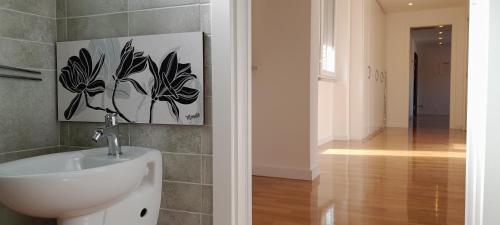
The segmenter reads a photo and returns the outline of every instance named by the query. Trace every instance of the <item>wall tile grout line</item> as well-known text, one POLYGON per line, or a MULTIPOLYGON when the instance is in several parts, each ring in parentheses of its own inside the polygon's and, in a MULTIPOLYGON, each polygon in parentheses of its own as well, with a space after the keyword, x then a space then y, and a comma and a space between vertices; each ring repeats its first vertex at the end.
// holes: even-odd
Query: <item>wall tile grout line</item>
POLYGON ((92 14, 75 16, 71 16, 67 15, 66 18, 69 19, 77 19, 82 18, 95 17, 113 15, 125 13, 133 13, 138 12, 153 11, 167 9, 173 9, 177 8, 192 7, 201 5, 196 3, 194 4, 189 4, 173 6, 162 7, 143 9, 131 10, 127 10, 112 12, 106 13, 92 14))
MULTIPOLYGON (((61 145, 61 147, 77 148, 84 150, 86 150, 90 148, 94 148, 96 147, 85 146, 81 146, 65 145, 61 145)), ((70 133, 68 130, 68 138, 70 134, 70 133)))
MULTIPOLYGON (((161 154, 169 155, 188 156, 199 156, 208 157, 212 158, 213 156, 212 154, 200 153, 202 154, 184 153, 166 152, 161 152, 161 154)), ((62 144, 59 146, 64 147, 79 148, 86 149, 100 147, 104 147, 102 146, 84 146, 66 145, 62 145, 62 144)), ((69 131, 68 130, 67 135, 69 135, 69 131)), ((139 147, 143 147, 145 146, 136 146, 139 147)), ((152 147, 144 147, 146 148, 150 148, 152 147)), ((129 143, 129 146, 133 146, 131 145, 129 143)), ((53 146, 48 146, 51 147, 53 146)), ((30 150, 29 148, 28 150, 30 150)), ((1 152, 0 154, 2 154, 1 152)), ((153 148, 154 150, 154 147, 153 148)))
POLYGON ((131 132, 132 134, 131 129, 133 129, 131 125, 129 123, 128 128, 129 132, 128 133, 128 139, 129 137, 128 142, 129 142, 128 145, 131 146, 132 146, 131 141, 131 132))
POLYGON ((11 9, 3 7, 0 7, 0 10, 2 10, 14 12, 18 13, 32 16, 37 17, 48 19, 55 20, 56 18, 57 17, 52 17, 40 15, 32 13, 20 11, 19 10, 11 9))
MULTIPOLYGON (((167 155, 171 155, 188 156, 208 156, 207 154, 199 153, 185 153, 171 152, 167 152, 161 151, 162 155, 164 154, 167 155)), ((213 155, 208 155, 211 156, 213 155)))
POLYGON ((127 37, 130 37, 130 0, 127 0, 127 37))
POLYGON ((69 141, 70 137, 70 124, 71 123, 67 122, 67 137, 66 135, 67 141, 69 141))
POLYGON ((169 211, 175 212, 186 213, 198 215, 208 215, 210 214, 206 214, 199 212, 194 212, 182 210, 167 208, 160 208, 160 210, 169 211))
MULTIPOLYGON (((200 182, 202 186, 204 182, 203 163, 203 157, 204 156, 200 155, 200 179, 201 177, 200 182)), ((201 203, 200 208, 203 209, 203 186, 202 188, 201 203)), ((201 219, 200 222, 201 224, 201 219)))
POLYGON ((24 39, 14 38, 2 36, 0 34, 0 39, 10 40, 14 41, 25 42, 37 44, 49 46, 55 46, 55 42, 44 42, 28 40, 24 39))
MULTIPOLYGON (((65 20, 66 28, 66 41, 70 40, 69 35, 69 30, 68 28, 69 20, 86 19, 93 17, 105 16, 109 15, 126 14, 127 18, 127 37, 130 37, 130 14, 136 12, 140 12, 138 11, 123 11, 121 12, 104 14, 88 15, 84 16, 72 17, 67 17, 57 18, 59 19, 63 19, 65 20)), ((195 32, 203 32, 204 36, 209 39, 213 38, 214 34, 210 32, 210 33, 201 30, 201 22, 200 24, 200 30, 198 31, 192 31, 195 32)), ((207 67, 212 67, 211 63, 206 63, 202 66, 207 67)), ((172 8, 173 7, 168 7, 164 9, 172 8)), ((200 18, 200 23, 202 19, 203 18, 200 18)), ((151 9, 149 10, 153 11, 155 10, 151 9)), ((188 5, 191 6, 196 6, 194 5, 188 5)), ((72 39, 71 39, 73 41, 77 41, 72 39)), ((159 8, 154 8, 157 9, 159 8)), ((164 33, 167 34, 169 33, 164 33)))
MULTIPOLYGON (((200 169, 201 181, 201 197, 200 206, 200 210, 201 212, 205 211, 203 209, 204 196, 203 185, 204 178, 203 171, 203 158, 200 154, 200 159, 201 161, 200 166, 201 164, 200 169)), ((201 225, 202 220, 200 215, 200 217, 200 225, 201 225)))
POLYGON ((57 0, 54 0, 53 3, 52 8, 55 9, 54 15, 54 19, 57 19, 57 0))
MULTIPOLYGON (((58 131, 59 135, 58 136, 58 140, 59 152, 61 149, 61 121, 60 123, 57 119, 58 127, 59 128, 58 131)), ((56 106, 57 108, 57 105, 56 106)))
MULTIPOLYGON (((162 155, 169 155, 188 156, 196 156, 213 157, 213 155, 212 154, 202 153, 187 153, 171 152, 167 152, 159 150, 160 151, 162 155)), ((100 147, 106 147, 104 146, 86 146, 68 145, 60 145, 66 147, 80 148, 84 148, 86 149, 100 147)), ((155 149, 155 147, 151 147, 141 146, 138 145, 137 147, 140 147, 151 148, 155 149)), ((69 128, 67 134, 69 138, 70 133, 69 130, 70 130, 69 128)), ((128 145, 131 146, 130 139, 128 141, 129 141, 128 145)), ((130 131, 128 134, 129 138, 130 138, 130 131)), ((68 122, 66 121, 60 121, 63 122, 68 122)))
POLYGON ((8 154, 17 153, 27 152, 34 151, 42 150, 52 148, 56 148, 60 146, 58 145, 54 145, 52 146, 48 146, 33 148, 18 150, 12 151, 8 151, 0 153, 0 155, 4 155, 8 154))
POLYGON ((183 213, 193 214, 193 215, 210 216, 214 216, 211 214, 209 214, 201 212, 193 212, 181 210, 168 208, 160 208, 160 210, 167 211, 183 213))
POLYGON ((161 181, 165 182, 170 183, 185 184, 190 185, 207 186, 214 186, 211 184, 204 184, 201 182, 199 183, 193 182, 179 181, 173 180, 164 179, 161 181))
POLYGON ((65 41, 69 40, 68 22, 68 8, 67 4, 68 6, 67 0, 64 0, 65 14, 65 18, 64 16, 66 27, 66 34, 65 41))
POLYGON ((193 3, 191 4, 183 4, 170 6, 160 7, 149 8, 139 9, 130 10, 129 12, 135 12, 150 11, 161 10, 165 9, 178 8, 194 6, 202 5, 199 3, 193 3))
POLYGON ((15 66, 18 68, 30 70, 36 70, 50 72, 55 72, 56 70, 54 67, 53 69, 47 68, 41 68, 29 67, 15 66))

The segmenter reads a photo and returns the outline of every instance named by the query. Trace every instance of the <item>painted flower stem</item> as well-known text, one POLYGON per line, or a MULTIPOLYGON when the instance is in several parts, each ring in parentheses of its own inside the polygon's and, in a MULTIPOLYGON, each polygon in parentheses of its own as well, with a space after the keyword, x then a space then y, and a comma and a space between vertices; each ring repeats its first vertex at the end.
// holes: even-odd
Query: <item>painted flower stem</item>
POLYGON ((153 111, 154 105, 156 102, 156 100, 152 100, 151 102, 150 109, 150 114, 149 123, 151 124, 153 120, 153 111))
POLYGON ((116 92, 119 82, 117 79, 115 82, 115 84, 112 96, 112 103, 115 109, 119 116, 125 120, 130 123, 132 123, 132 121, 127 118, 124 114, 120 112, 119 108, 118 108, 115 100, 116 92))
POLYGON ((108 113, 116 113, 116 112, 108 108, 105 109, 100 107, 90 105, 89 101, 88 96, 89 95, 85 94, 86 106, 91 109, 96 110, 104 111, 108 113))

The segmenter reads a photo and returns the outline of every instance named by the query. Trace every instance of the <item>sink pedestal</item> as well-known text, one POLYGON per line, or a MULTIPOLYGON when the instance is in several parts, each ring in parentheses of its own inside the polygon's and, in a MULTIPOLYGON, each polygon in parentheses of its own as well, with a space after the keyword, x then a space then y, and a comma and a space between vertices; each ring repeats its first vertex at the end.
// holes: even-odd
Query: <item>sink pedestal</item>
POLYGON ((146 175, 136 190, 129 194, 122 200, 115 203, 108 207, 97 212, 82 216, 59 218, 58 221, 58 225, 157 225, 161 200, 162 175, 161 158, 160 158, 147 164, 147 168, 146 175))

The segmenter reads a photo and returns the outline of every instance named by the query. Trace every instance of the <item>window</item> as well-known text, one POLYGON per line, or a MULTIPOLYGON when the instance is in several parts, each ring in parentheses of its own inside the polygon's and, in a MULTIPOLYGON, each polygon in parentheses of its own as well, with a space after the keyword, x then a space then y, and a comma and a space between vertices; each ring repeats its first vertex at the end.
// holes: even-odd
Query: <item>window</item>
POLYGON ((328 78, 331 79, 335 78, 335 57, 334 34, 334 26, 335 4, 335 0, 322 0, 321 7, 321 54, 320 58, 321 68, 320 77, 328 78))

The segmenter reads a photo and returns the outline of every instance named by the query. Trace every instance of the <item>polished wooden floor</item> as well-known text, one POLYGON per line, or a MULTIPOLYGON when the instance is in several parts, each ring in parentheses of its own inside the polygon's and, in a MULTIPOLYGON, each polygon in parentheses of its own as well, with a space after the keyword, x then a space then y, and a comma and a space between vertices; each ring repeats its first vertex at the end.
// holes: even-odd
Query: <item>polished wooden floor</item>
POLYGON ((446 129, 447 123, 440 124, 439 120, 428 123, 424 121, 417 125, 415 129, 387 129, 367 141, 353 142, 332 142, 321 147, 321 176, 312 182, 261 177, 253 177, 253 225, 428 225, 464 225, 465 185, 465 132, 446 129))

